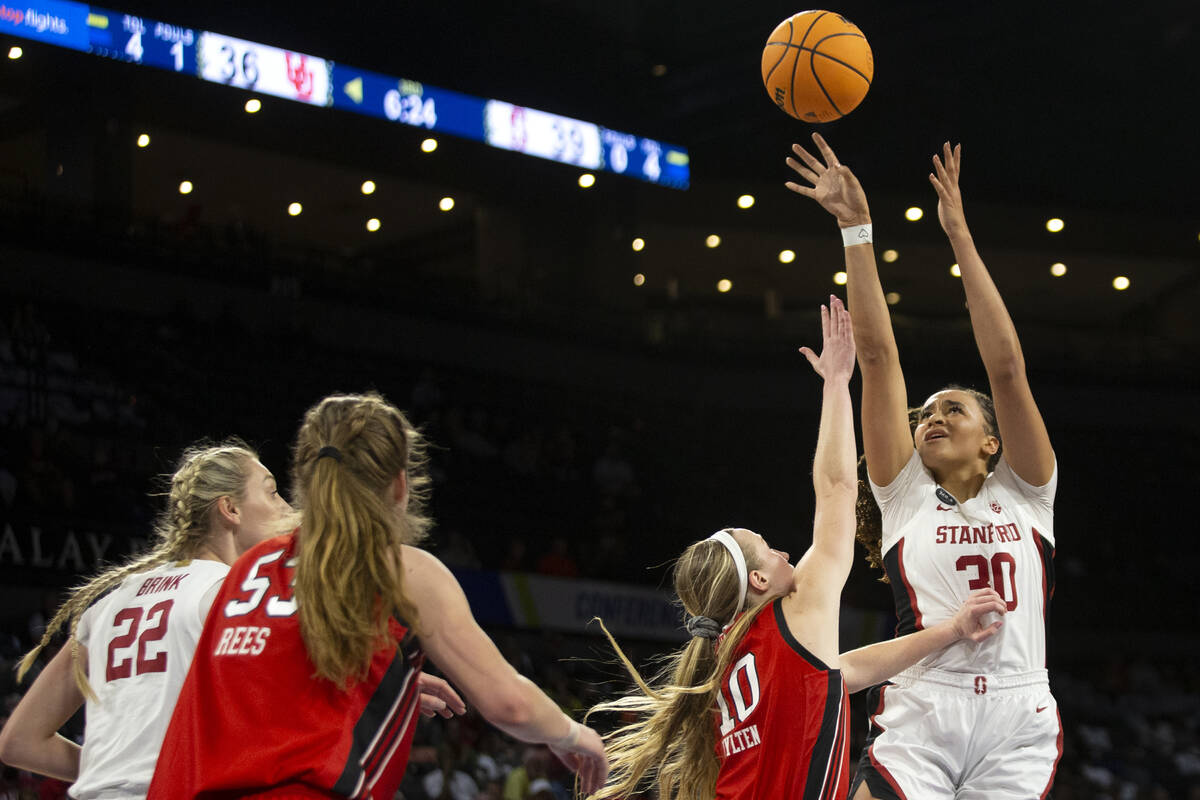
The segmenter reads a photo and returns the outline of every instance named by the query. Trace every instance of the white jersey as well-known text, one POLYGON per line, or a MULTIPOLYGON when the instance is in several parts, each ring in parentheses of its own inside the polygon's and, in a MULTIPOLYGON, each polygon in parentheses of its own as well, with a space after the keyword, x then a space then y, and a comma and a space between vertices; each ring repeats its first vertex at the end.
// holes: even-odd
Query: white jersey
POLYGON ((1037 488, 1018 478, 1003 456, 974 499, 960 503, 936 483, 916 451, 896 478, 886 487, 870 485, 882 512, 882 550, 895 601, 900 635, 952 618, 972 591, 991 586, 1006 601, 1008 610, 999 633, 980 645, 964 639, 921 660, 920 665, 953 672, 1001 674, 1025 672, 1046 667, 1045 622, 1054 588, 1053 557, 1054 553, 1053 506, 1058 474, 1056 466, 1048 484, 1037 488))
POLYGON ((200 608, 203 596, 222 582, 230 567, 217 561, 197 560, 167 564, 128 577, 115 589, 85 611, 77 628, 76 638, 87 649, 89 682, 99 700, 87 700, 85 735, 78 778, 68 793, 78 800, 144 798, 152 778, 159 751, 204 623, 200 608))

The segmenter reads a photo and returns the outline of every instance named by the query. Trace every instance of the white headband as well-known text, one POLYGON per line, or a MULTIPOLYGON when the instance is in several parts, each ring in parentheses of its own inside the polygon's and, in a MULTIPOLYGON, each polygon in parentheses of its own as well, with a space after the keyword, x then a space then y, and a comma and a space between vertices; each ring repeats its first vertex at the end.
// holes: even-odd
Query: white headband
POLYGON ((721 530, 711 535, 709 539, 718 541, 728 550, 734 561, 738 573, 739 585, 739 602, 734 614, 735 619, 744 606, 747 591, 748 577, 748 571, 744 555, 736 540, 728 530, 721 530))

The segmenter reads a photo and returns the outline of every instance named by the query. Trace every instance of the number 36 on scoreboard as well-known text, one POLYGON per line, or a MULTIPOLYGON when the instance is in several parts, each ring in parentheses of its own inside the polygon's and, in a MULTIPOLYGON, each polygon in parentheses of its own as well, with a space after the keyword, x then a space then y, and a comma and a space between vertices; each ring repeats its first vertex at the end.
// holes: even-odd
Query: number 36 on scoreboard
POLYGON ((332 104, 330 75, 331 63, 323 59, 209 32, 200 34, 197 58, 200 77, 206 80, 320 106, 332 104))

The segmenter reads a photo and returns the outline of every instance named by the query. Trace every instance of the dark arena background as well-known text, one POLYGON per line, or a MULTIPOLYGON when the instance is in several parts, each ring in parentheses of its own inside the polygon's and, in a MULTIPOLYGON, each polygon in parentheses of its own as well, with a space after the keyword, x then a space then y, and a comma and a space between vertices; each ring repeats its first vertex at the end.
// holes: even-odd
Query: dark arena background
MULTIPOLYGON (((377 389, 413 415, 434 443, 433 551, 456 570, 478 614, 514 665, 574 711, 630 687, 591 618, 602 615, 642 666, 682 639, 679 612, 669 606, 669 560, 691 542, 727 524, 750 527, 796 558, 811 541, 811 471, 821 387, 796 347, 820 344, 818 308, 838 286, 842 244, 826 212, 783 188, 789 146, 814 130, 775 109, 759 81, 759 52, 774 25, 800 8, 777 2, 527 0, 514 3, 180 3, 125 0, 115 10, 48 1, 0 10, 0 374, 0 685, 7 715, 21 694, 11 668, 73 582, 145 543, 158 503, 155 479, 193 439, 240 434, 281 477, 301 412, 326 392, 377 389)), ((976 241, 1014 318, 1060 464, 1049 666, 1066 733, 1055 798, 1200 798, 1196 486, 1200 453, 1200 206, 1196 98, 1200 15, 1194 3, 1098 4, 846 2, 838 10, 864 30, 874 51, 875 81, 861 108, 820 130, 864 183, 912 402, 951 381, 987 389, 926 174, 943 140, 964 142, 962 194, 976 241)), ((570 785, 543 750, 518 746, 472 715, 422 723, 402 797, 499 798, 511 769, 570 785)), ((891 635, 891 591, 859 560, 844 594, 843 647, 891 635)), ((0 795, 58 798, 66 786, 7 770, 0 795)), ((866 710, 854 702, 854 741, 866 734, 866 710)))

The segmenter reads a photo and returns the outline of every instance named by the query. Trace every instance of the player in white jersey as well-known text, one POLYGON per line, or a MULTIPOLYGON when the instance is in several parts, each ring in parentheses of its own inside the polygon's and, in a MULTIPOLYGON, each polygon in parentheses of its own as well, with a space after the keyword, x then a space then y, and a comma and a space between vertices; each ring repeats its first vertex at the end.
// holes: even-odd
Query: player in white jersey
POLYGON ((951 386, 935 393, 924 402, 910 425, 905 383, 873 252, 869 206, 860 184, 819 135, 813 134, 822 160, 795 144, 788 164, 808 185, 790 182, 787 188, 813 199, 837 218, 845 246, 849 299, 863 382, 863 440, 871 487, 881 512, 882 536, 873 558, 882 563, 893 589, 901 635, 947 619, 973 589, 993 587, 1007 603, 1001 633, 981 645, 958 643, 932 655, 876 690, 870 702, 872 727, 851 794, 854 799, 1043 798, 1048 794, 1061 752, 1061 724, 1045 671, 1045 623, 1053 587, 1053 502, 1058 472, 1049 436, 1030 389, 1017 333, 967 228, 958 182, 962 149, 946 144, 929 177, 939 199, 938 217, 957 258, 977 346, 988 376, 992 396, 951 386))
POLYGON ((65 627, 71 637, 40 673, 0 733, 0 759, 9 764, 74 783, 69 794, 78 800, 145 796, 162 740, 212 599, 237 555, 283 529, 291 508, 278 494, 273 476, 241 440, 229 440, 218 445, 193 447, 184 453, 171 480, 167 506, 156 523, 156 545, 148 552, 103 573, 77 588, 52 619, 40 644, 22 661, 22 677, 57 631, 65 627), (81 747, 56 733, 87 699, 85 744, 81 747))

